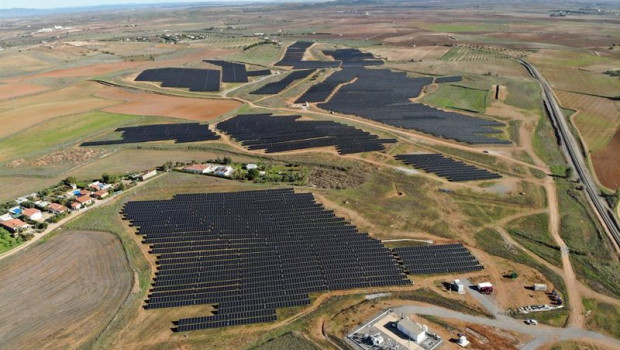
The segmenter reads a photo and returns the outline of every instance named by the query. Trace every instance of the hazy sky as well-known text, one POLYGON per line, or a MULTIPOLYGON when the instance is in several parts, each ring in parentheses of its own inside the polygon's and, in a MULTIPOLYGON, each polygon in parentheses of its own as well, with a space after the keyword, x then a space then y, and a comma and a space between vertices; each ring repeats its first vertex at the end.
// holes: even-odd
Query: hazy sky
MULTIPOLYGON (((15 8, 43 8, 47 9, 51 8, 70 7, 101 5, 105 5, 127 3, 172 3, 195 2, 208 2, 214 0, 30 0, 26 1, 22 0, 0 0, 0 9, 15 8)), ((256 2, 264 1, 266 0, 252 0, 256 2)), ((230 1, 225 0, 219 2, 228 2, 230 1)), ((235 2, 234 0, 230 2, 235 2)))

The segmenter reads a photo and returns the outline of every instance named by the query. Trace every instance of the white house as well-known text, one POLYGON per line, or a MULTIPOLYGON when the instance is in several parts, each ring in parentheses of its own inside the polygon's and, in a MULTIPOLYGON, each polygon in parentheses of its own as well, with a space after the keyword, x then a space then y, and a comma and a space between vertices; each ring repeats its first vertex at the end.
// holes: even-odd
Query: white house
POLYGON ((427 337, 427 332, 428 328, 418 323, 413 322, 407 319, 400 319, 397 324, 397 329, 406 335, 418 344, 424 341, 427 337))
POLYGON ((35 202, 34 201, 35 206, 40 209, 44 209, 51 204, 49 203, 51 202, 40 200, 35 202))
POLYGON ((250 164, 246 164, 246 166, 245 166, 247 170, 257 169, 258 167, 258 165, 257 164, 249 163, 250 164))
POLYGON ((27 208, 22 211, 23 216, 29 219, 34 221, 41 220, 42 218, 42 213, 40 210, 33 208, 27 208))

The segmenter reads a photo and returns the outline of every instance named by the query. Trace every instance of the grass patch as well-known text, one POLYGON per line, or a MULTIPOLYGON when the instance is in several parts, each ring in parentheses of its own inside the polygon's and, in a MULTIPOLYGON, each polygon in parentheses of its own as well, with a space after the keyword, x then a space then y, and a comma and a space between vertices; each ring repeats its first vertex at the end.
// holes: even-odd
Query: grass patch
POLYGON ((2 228, 0 228, 0 254, 1 254, 10 250, 16 247, 25 242, 21 236, 19 236, 16 238, 11 236, 9 232, 2 228))
POLYGON ((302 350, 320 350, 314 344, 299 335, 295 333, 288 333, 276 338, 272 339, 265 343, 260 346, 249 348, 255 350, 287 350, 291 349, 302 350))
POLYGON ((514 239, 526 248, 552 264, 557 266, 561 266, 561 254, 559 248, 555 243, 550 234, 548 228, 548 214, 544 213, 526 217, 510 222, 507 230, 514 239))
POLYGON ((565 167, 566 163, 563 155, 558 146, 556 136, 553 128, 548 118, 543 115, 540 119, 535 131, 532 142, 536 155, 550 167, 558 166, 565 167))
POLYGON ((504 241, 499 232, 493 229, 485 229, 474 234, 478 246, 490 254, 502 258, 506 259, 528 266, 535 268, 543 274, 554 285, 555 289, 559 290, 564 298, 564 302, 565 308, 568 308, 569 302, 566 291, 566 287, 563 279, 553 271, 544 265, 539 263, 518 247, 513 246, 504 241))
POLYGON ((616 297, 620 296, 620 278, 617 273, 620 269, 620 264, 613 260, 610 243, 606 235, 599 226, 596 218, 592 215, 583 192, 575 188, 574 183, 557 177, 556 182, 559 207, 561 215, 560 228, 560 233, 571 252, 570 258, 576 273, 578 277, 596 291, 616 297))
POLYGON ((487 107, 489 90, 483 90, 448 84, 439 84, 439 87, 434 91, 424 96, 422 102, 443 108, 462 110, 483 114, 487 107))
POLYGON ((239 61, 252 64, 266 66, 270 65, 276 62, 279 58, 284 50, 283 46, 277 45, 266 44, 264 45, 260 45, 226 56, 225 58, 230 60, 239 61))
POLYGON ((561 309, 548 311, 539 312, 527 314, 521 314, 517 313, 512 315, 515 319, 536 319, 538 322, 552 326, 561 328, 565 326, 569 316, 569 312, 566 307, 561 309))
POLYGON ((18 158, 41 152, 47 152, 73 144, 83 140, 92 135, 106 133, 118 127, 138 120, 141 117, 95 111, 90 113, 61 117, 48 121, 6 138, 0 139, 0 161, 18 158))
POLYGON ((603 302, 600 302, 594 299, 583 299, 583 305, 586 312, 589 313, 586 317, 586 325, 589 329, 607 334, 620 340, 620 321, 620 307, 615 305, 603 302))

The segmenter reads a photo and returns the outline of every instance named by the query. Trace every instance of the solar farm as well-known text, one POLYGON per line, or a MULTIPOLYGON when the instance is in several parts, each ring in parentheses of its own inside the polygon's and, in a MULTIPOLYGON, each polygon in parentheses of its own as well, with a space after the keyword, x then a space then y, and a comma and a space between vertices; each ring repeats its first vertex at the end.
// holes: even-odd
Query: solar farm
POLYGON ((114 132, 122 132, 121 139, 115 140, 111 140, 91 141, 82 143, 81 146, 96 146, 146 142, 174 140, 177 143, 182 143, 206 141, 217 140, 221 137, 209 129, 207 124, 193 123, 179 123, 175 124, 159 124, 130 127, 117 128, 114 132))
POLYGON ((461 273, 479 271, 484 268, 475 257, 461 244, 446 244, 444 245, 436 245, 393 248, 394 252, 402 262, 406 272, 413 275, 436 274, 461 273))
POLYGON ((161 82, 161 87, 186 88, 193 92, 208 92, 219 91, 220 87, 220 71, 207 69, 183 68, 160 68, 156 69, 147 69, 140 73, 135 79, 135 81, 161 82))
POLYGON ((282 59, 273 65, 278 66, 289 66, 298 69, 310 69, 333 68, 339 66, 340 62, 336 61, 304 61, 303 57, 307 49, 315 43, 312 42, 299 41, 290 45, 287 49, 282 59))
POLYGON ((317 121, 299 120, 300 115, 274 116, 270 114, 249 114, 247 115, 240 115, 219 123, 216 128, 232 137, 250 150, 264 149, 266 153, 280 152, 320 147, 334 146, 339 154, 345 154, 385 150, 384 143, 395 143, 396 139, 381 139, 377 136, 351 126, 330 121, 317 121))
POLYGON ((236 63, 219 60, 205 60, 205 62, 219 66, 222 68, 222 82, 233 83, 248 83, 248 77, 246 69, 245 64, 236 63))
POLYGON ((150 309, 212 304, 217 310, 211 315, 181 319, 175 322, 175 331, 185 331, 273 321, 277 318, 274 309, 309 304, 308 294, 313 292, 410 284, 391 252, 379 241, 371 238, 316 202, 311 193, 296 193, 291 189, 279 189, 224 193, 184 194, 175 196, 170 200, 128 202, 122 210, 124 216, 144 239, 143 243, 149 245, 151 254, 156 256, 157 270, 145 308, 150 309))
POLYGON ((464 181, 500 179, 502 175, 490 171, 467 164, 439 154, 410 154, 408 155, 397 155, 395 158, 415 167, 435 174, 439 176, 455 182, 464 181))
POLYGON ((445 83, 458 82, 462 81, 462 77, 460 76, 444 76, 446 77, 441 77, 435 78, 435 83, 445 83))
POLYGON ((250 94, 268 95, 277 94, 285 89, 292 83, 297 80, 304 79, 316 71, 313 69, 307 69, 305 70, 293 71, 283 78, 275 82, 269 83, 254 91, 250 94))

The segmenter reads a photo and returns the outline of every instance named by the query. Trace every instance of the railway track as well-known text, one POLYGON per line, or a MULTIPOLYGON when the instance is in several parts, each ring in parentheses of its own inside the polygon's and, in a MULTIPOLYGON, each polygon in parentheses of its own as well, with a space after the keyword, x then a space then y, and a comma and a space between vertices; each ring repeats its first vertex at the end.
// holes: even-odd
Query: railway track
POLYGON ((537 79, 543 91, 543 99, 546 110, 554 126, 562 150, 565 154, 570 166, 574 168, 577 176, 583 185, 589 199, 590 204, 598 215, 597 216, 601 223, 615 243, 616 251, 618 251, 620 246, 620 231, 616 221, 603 198, 599 194, 598 188, 585 162, 580 146, 570 130, 567 122, 557 102, 549 84, 533 65, 526 61, 521 59, 516 60, 523 65, 532 77, 537 79))

